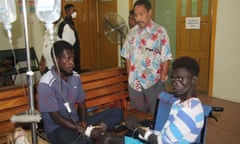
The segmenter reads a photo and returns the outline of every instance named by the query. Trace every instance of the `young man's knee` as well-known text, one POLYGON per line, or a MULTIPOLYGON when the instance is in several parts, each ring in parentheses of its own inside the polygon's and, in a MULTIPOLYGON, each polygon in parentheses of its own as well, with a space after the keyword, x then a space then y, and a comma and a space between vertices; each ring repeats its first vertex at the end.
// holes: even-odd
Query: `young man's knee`
POLYGON ((110 113, 115 119, 116 123, 120 123, 122 121, 123 117, 123 110, 119 108, 112 108, 111 113, 110 113))
POLYGON ((108 115, 107 118, 102 121, 108 126, 109 130, 113 130, 115 125, 117 125, 122 122, 123 118, 123 111, 119 108, 113 108, 106 110, 108 111, 108 115))

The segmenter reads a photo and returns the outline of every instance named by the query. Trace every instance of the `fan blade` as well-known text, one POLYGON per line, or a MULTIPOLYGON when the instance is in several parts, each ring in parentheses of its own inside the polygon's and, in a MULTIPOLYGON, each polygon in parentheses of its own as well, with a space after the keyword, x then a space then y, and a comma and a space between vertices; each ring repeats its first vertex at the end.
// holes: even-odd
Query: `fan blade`
POLYGON ((125 38, 128 31, 128 29, 127 25, 122 17, 115 13, 111 12, 109 13, 107 13, 104 18, 104 33, 108 40, 111 42, 119 44, 123 44, 122 43, 125 38))

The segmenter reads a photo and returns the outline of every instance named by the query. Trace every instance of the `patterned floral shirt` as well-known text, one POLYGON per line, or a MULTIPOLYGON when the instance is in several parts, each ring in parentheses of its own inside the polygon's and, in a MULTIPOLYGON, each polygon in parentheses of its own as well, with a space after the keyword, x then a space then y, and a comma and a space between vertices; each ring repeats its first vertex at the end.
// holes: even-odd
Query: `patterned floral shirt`
POLYGON ((138 25, 131 29, 130 33, 128 35, 121 51, 121 56, 130 61, 130 70, 128 79, 130 87, 138 91, 142 91, 142 87, 145 89, 149 88, 158 82, 161 76, 162 67, 161 63, 172 59, 172 54, 170 49, 169 38, 165 29, 152 21, 145 29, 140 29, 138 25))

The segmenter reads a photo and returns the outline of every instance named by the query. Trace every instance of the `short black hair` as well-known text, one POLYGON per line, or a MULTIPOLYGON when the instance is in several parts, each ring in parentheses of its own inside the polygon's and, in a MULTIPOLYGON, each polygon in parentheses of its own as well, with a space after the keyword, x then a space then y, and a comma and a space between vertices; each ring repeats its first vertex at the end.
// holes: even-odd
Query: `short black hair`
POLYGON ((54 58, 53 55, 54 53, 56 57, 61 57, 63 53, 64 49, 66 49, 73 50, 73 46, 69 43, 63 40, 59 40, 59 41, 54 42, 51 52, 52 60, 54 58))
POLYGON ((70 9, 71 8, 75 6, 72 4, 66 4, 64 8, 66 10, 70 9))
POLYGON ((173 70, 179 68, 185 68, 194 76, 198 76, 199 74, 200 68, 198 63, 194 58, 187 56, 183 56, 178 58, 173 62, 172 67, 173 70))
POLYGON ((134 8, 138 5, 144 5, 144 6, 148 12, 151 8, 152 10, 152 8, 151 4, 149 0, 137 0, 134 4, 134 8))

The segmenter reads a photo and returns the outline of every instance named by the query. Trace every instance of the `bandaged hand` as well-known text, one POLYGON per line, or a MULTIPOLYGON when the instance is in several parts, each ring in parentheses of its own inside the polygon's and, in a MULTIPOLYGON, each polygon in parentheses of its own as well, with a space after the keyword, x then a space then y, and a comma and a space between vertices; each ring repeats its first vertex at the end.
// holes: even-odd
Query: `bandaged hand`
POLYGON ((137 133, 138 131, 138 138, 142 139, 143 140, 147 141, 150 134, 151 136, 152 132, 148 127, 138 127, 139 128, 136 128, 137 133))
POLYGON ((85 130, 86 129, 82 126, 78 125, 77 128, 77 132, 80 134, 84 134, 85 130))
POLYGON ((104 127, 98 126, 88 126, 85 131, 85 134, 86 136, 91 138, 95 140, 100 140, 106 133, 106 129, 104 127))

